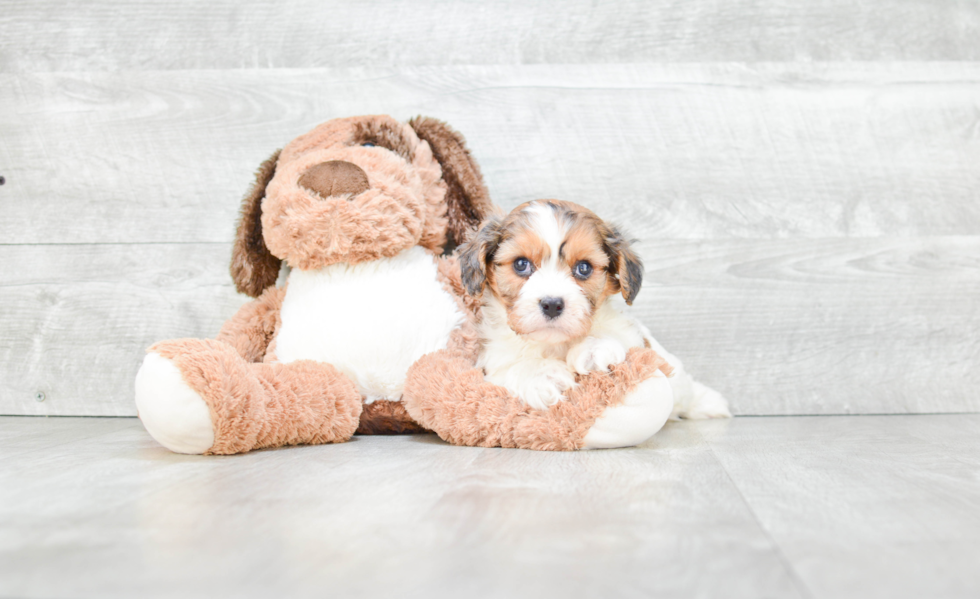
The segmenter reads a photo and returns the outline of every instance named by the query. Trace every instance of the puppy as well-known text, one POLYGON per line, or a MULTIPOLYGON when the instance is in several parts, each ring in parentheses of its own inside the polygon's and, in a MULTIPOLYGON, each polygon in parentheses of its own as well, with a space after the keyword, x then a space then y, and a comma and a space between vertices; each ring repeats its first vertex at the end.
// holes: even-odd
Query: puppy
POLYGON ((472 240, 460 248, 461 278, 470 296, 482 297, 481 350, 478 362, 488 381, 507 388, 532 408, 544 409, 564 399, 564 392, 575 385, 575 374, 609 370, 609 366, 624 362, 628 348, 648 346, 665 358, 675 370, 670 382, 675 396, 674 418, 731 417, 726 400, 718 393, 690 379, 680 362, 655 341, 647 328, 624 311, 639 293, 643 275, 643 264, 622 234, 583 206, 559 200, 538 200, 520 205, 505 217, 490 217, 472 240))

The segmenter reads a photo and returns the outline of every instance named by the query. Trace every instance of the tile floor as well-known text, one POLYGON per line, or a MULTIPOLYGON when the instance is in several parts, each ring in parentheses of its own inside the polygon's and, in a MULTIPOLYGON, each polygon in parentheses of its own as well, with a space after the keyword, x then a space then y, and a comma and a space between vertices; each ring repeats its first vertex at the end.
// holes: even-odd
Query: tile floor
POLYGON ((558 453, 451 447, 433 436, 359 437, 343 445, 291 448, 227 457, 179 456, 157 446, 134 419, 0 417, 0 597, 504 597, 980 597, 980 414, 960 415, 740 418, 730 421, 672 423, 640 448, 592 452, 558 453))

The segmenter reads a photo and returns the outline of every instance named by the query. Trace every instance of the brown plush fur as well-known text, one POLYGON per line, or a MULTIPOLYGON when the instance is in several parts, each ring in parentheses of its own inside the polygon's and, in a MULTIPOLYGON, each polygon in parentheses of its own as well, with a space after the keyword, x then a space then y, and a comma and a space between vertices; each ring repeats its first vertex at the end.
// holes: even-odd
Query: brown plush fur
POLYGON ((404 124, 389 118, 373 118, 355 121, 353 128, 353 143, 358 145, 371 144, 385 148, 399 155, 407 161, 412 161, 415 146, 404 136, 404 124))
POLYGON ((273 177, 280 154, 279 149, 261 164, 255 175, 255 181, 243 200, 237 233, 233 249, 230 271, 238 291, 257 298, 264 289, 274 284, 278 276, 281 264, 281 260, 270 253, 262 236, 261 221, 261 199, 266 195, 266 187, 273 177))
POLYGON ((414 129, 419 138, 428 142, 434 156, 443 167, 443 177, 448 187, 446 199, 448 205, 450 244, 455 245, 464 243, 479 226, 483 219, 494 209, 477 163, 471 156, 461 135, 436 119, 419 116, 409 121, 409 125, 414 129))
POLYGON ((423 433, 427 431, 413 420, 401 402, 387 401, 376 401, 368 404, 364 404, 356 434, 374 435, 409 434, 423 433))
POLYGON ((317 194, 320 198, 325 199, 335 195, 347 195, 354 196, 368 190, 370 186, 367 174, 358 166, 346 161, 335 160, 318 164, 306 170, 298 181, 299 185, 317 194))
MULTIPOLYGON (((366 118, 332 120, 288 144, 282 151, 276 174, 267 187, 267 194, 262 203, 262 225, 264 238, 271 252, 293 267, 305 270, 319 268, 341 262, 352 264, 394 256, 416 244, 441 253, 447 227, 445 198, 446 188, 440 177, 440 166, 407 125, 402 125, 403 136, 413 151, 411 162, 383 148, 348 145, 353 136, 353 124, 366 118), (330 161, 354 162, 369 176, 370 188, 357 195, 345 194, 323 198, 298 183, 308 170, 330 161)), ((378 120, 394 120, 389 117, 369 117, 378 120)))
MULTIPOLYGON (((452 294, 454 258, 440 259, 449 226, 444 177, 457 168, 468 169, 461 177, 473 186, 472 173, 477 172, 459 136, 437 121, 426 120, 428 128, 443 134, 442 152, 454 161, 443 166, 409 125, 383 115, 332 120, 294 140, 263 163, 249 192, 244 199, 230 268, 238 290, 258 298, 240 309, 211 341, 187 339, 158 343, 148 350, 174 362, 186 383, 208 403, 216 440, 207 454, 241 453, 257 448, 303 443, 343 442, 356 431, 379 434, 423 431, 398 402, 378 401, 364 406, 354 384, 333 366, 309 361, 279 364, 275 357, 275 338, 281 325, 281 308, 287 290, 274 288, 283 258, 296 268, 311 269, 339 262, 356 263, 395 255, 417 244, 433 252, 443 284, 452 294)), ((467 311, 467 323, 452 334, 449 344, 455 354, 475 357, 476 337, 472 311, 467 311)), ((490 205, 484 188, 470 190, 483 204, 456 213, 466 214, 467 222, 452 226, 461 232, 490 205)), ((470 196, 458 196, 455 201, 466 202, 470 196)))
POLYGON ((542 450, 571 450, 581 448, 587 431, 606 408, 620 404, 625 396, 641 382, 651 377, 658 369, 669 375, 672 370, 664 359, 651 350, 635 348, 629 351, 626 361, 612 367, 610 373, 593 373, 579 378, 578 385, 568 393, 568 400, 551 406, 548 410, 534 410, 503 388, 485 381, 482 372, 474 368, 472 362, 443 350, 423 357, 410 368, 405 384, 404 403, 413 418, 448 442, 459 445, 490 447, 509 447, 542 450))
POLYGON ((285 294, 285 288, 269 287, 258 299, 245 305, 230 319, 223 325, 216 338, 219 341, 229 344, 248 362, 253 363, 266 361, 275 335, 280 325, 280 310, 285 294))
POLYGON ((474 296, 468 293, 462 279, 461 266, 457 254, 437 261, 438 276, 445 289, 456 297, 458 304, 464 312, 474 318, 478 318, 481 310, 482 302, 479 296, 474 296))
POLYGON ((332 120, 295 139, 261 168, 253 188, 244 201, 233 257, 232 273, 238 289, 256 297, 277 279, 281 259, 296 268, 312 269, 340 262, 353 264, 395 255, 417 244, 439 254, 447 242, 447 230, 466 232, 475 226, 491 206, 477 168, 459 135, 434 119, 424 119, 427 131, 439 133, 438 146, 448 162, 442 164, 430 145, 419 138, 411 126, 386 116, 367 116, 332 120), (447 196, 448 183, 443 178, 466 181, 465 191, 452 196, 456 204, 474 198, 475 206, 449 208, 447 196), (456 176, 454 169, 461 169, 465 172, 456 176))
POLYGON ((181 372, 184 382, 202 397, 208 405, 216 439, 206 454, 230 454, 246 452, 253 449, 277 447, 286 445, 342 442, 350 438, 357 427, 362 408, 360 396, 353 383, 331 365, 304 360, 286 364, 252 364, 245 362, 232 346, 216 340, 183 339, 158 343, 148 350, 171 360, 181 372))
POLYGON ((437 269, 438 277, 445 290, 456 299, 457 305, 465 317, 464 321, 451 335, 446 349, 454 356, 465 358, 475 363, 480 351, 480 340, 477 325, 480 308, 479 300, 470 296, 466 293, 462 283, 459 265, 456 256, 437 259, 437 269))

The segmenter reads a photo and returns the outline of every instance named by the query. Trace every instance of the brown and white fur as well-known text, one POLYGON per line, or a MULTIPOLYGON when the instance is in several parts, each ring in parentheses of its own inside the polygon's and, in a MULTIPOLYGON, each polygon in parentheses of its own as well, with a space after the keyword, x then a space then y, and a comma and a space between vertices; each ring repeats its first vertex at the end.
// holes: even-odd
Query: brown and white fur
POLYGON ((254 186, 244 199, 232 256, 231 274, 239 290, 255 298, 227 320, 215 339, 172 339, 152 345, 135 379, 135 402, 145 429, 166 448, 179 453, 231 454, 286 445, 344 442, 355 433, 380 434, 432 431, 454 444, 546 450, 566 450, 623 447, 641 443, 662 428, 674 403, 666 362, 652 350, 635 348, 612 371, 580 376, 565 400, 546 410, 533 410, 507 390, 484 380, 482 372, 473 367, 479 354, 478 303, 465 292, 456 256, 445 256, 446 250, 469 239, 493 208, 478 167, 459 134, 435 119, 419 117, 403 123, 385 115, 333 119, 294 139, 259 168, 254 186), (290 269, 281 287, 276 282, 285 265, 290 269))
POLYGON ((462 278, 470 295, 482 295, 481 350, 477 365, 484 370, 486 379, 511 391, 533 409, 545 409, 565 399, 565 393, 576 385, 576 375, 605 370, 624 361, 629 348, 644 347, 655 349, 675 370, 670 382, 674 393, 673 417, 696 418, 731 417, 726 401, 720 394, 692 380, 679 360, 665 351, 656 341, 645 326, 627 313, 626 304, 632 304, 642 285, 643 265, 622 234, 583 206, 556 200, 537 200, 520 205, 504 218, 495 217, 486 222, 473 240, 461 249, 462 278))

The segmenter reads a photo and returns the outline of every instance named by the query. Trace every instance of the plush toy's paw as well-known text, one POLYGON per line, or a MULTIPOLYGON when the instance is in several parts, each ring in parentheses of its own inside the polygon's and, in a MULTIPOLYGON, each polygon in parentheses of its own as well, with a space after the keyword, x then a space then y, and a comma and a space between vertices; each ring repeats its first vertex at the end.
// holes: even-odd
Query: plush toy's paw
POLYGON ((696 381, 692 381, 691 389, 692 395, 688 403, 679 410, 678 414, 681 418, 691 419, 731 418, 732 414, 729 409, 727 400, 718 392, 696 381))
POLYGON ((214 445, 214 433, 209 408, 201 396, 189 387, 183 379, 180 370, 168 359, 156 353, 148 353, 136 377, 135 395, 138 414, 145 428, 156 441, 173 452, 188 454, 202 454, 214 445))
POLYGON ((583 439, 582 449, 592 449, 626 447, 641 443, 659 431, 664 425, 671 413, 674 403, 673 391, 667 377, 658 369, 647 379, 640 383, 625 396, 622 403, 606 409, 590 428, 583 439))
POLYGON ((524 381, 513 391, 529 406, 534 409, 545 409, 565 399, 564 393, 575 385, 574 375, 562 362, 544 362, 537 373, 524 381))
POLYGON ((613 339, 592 337, 590 336, 570 349, 566 357, 566 361, 569 367, 579 374, 587 374, 593 371, 609 372, 610 366, 621 363, 626 359, 627 349, 619 342, 613 339))

